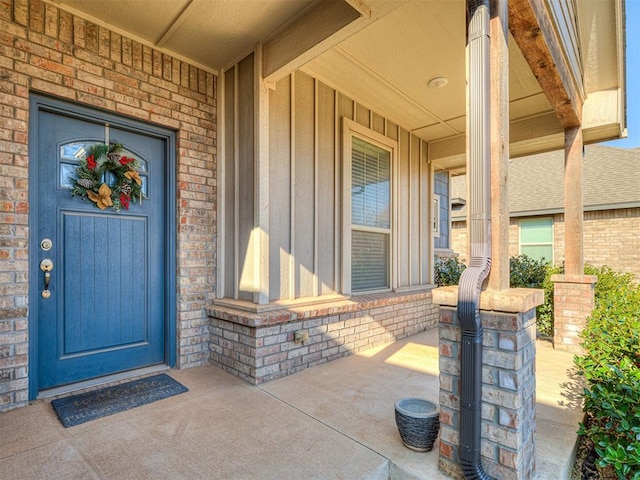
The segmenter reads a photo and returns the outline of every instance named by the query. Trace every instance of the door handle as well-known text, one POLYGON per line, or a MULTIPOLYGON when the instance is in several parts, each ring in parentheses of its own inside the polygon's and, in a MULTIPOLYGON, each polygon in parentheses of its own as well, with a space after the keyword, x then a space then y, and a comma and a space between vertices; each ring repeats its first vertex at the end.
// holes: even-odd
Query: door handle
POLYGON ((43 259, 40 263, 40 268, 44 273, 44 289, 41 294, 44 299, 49 298, 51 293, 48 288, 49 286, 51 275, 50 273, 53 268, 53 262, 49 259, 43 259))

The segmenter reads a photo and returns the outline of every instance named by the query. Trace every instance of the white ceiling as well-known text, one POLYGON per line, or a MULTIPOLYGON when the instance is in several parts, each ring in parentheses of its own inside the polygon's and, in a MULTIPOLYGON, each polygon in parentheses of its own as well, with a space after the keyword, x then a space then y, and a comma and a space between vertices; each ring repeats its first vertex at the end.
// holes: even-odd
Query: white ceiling
MULTIPOLYGON (((304 65, 302 69, 434 144, 441 142, 444 157, 459 147, 465 128, 465 0, 45 0, 68 10, 217 73, 239 60, 258 44, 277 37, 279 30, 322 2, 346 2, 369 18, 366 26, 304 65), (426 86, 432 77, 447 77, 448 85, 436 89, 426 86)), ((559 124, 554 124, 551 107, 517 46, 510 40, 510 118, 518 124, 521 136, 542 124, 548 130, 560 130, 559 124)), ((611 49, 586 42, 589 49, 587 61, 598 64, 602 55, 612 53, 611 49)), ((604 15, 611 9, 603 6, 612 2, 601 0, 582 0, 581 9, 593 2, 595 14, 604 15)), ((585 14, 582 21, 594 30, 594 16, 585 14)), ((596 81, 617 83, 608 77, 596 81)))
POLYGON ((101 22, 165 50, 213 70, 219 70, 229 65, 248 52, 291 18, 300 13, 313 0, 104 0, 50 0, 50 2, 101 22))

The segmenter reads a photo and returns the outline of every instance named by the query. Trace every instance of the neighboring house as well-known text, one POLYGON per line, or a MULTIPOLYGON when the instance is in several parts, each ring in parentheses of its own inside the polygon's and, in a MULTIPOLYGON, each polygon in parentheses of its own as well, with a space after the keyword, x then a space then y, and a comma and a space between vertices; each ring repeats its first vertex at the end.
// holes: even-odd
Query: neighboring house
MULTIPOLYGON (((640 281, 640 149, 623 149, 605 146, 590 145, 584 148, 584 262, 597 266, 607 265, 617 271, 632 273, 640 281)), ((564 159, 563 152, 556 151, 537 155, 512 159, 509 165, 508 181, 510 220, 509 237, 509 255, 526 254, 537 259, 544 259, 558 265, 564 262, 564 208, 563 181, 564 159)), ((450 177, 451 213, 450 249, 459 254, 461 259, 467 259, 466 204, 466 174, 450 177)))

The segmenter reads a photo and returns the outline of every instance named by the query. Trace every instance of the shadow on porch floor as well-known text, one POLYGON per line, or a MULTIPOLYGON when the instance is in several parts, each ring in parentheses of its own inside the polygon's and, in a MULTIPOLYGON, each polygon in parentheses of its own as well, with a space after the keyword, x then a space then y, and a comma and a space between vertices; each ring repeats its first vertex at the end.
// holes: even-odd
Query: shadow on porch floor
MULTIPOLYGON (((394 401, 401 397, 418 396, 438 402, 437 328, 398 342, 326 364, 256 387, 248 384, 212 366, 169 372, 191 390, 187 393, 67 429, 58 421, 49 401, 39 401, 25 408, 0 414, 0 478, 7 479, 219 479, 300 480, 304 479, 433 480, 448 478, 438 472, 437 444, 431 453, 415 453, 402 445, 394 421, 394 401)), ((568 396, 567 385, 573 384, 566 371, 572 367, 572 355, 552 350, 548 343, 537 342, 537 416, 536 453, 537 479, 568 479, 572 462, 577 425, 582 416, 580 406, 568 396)))

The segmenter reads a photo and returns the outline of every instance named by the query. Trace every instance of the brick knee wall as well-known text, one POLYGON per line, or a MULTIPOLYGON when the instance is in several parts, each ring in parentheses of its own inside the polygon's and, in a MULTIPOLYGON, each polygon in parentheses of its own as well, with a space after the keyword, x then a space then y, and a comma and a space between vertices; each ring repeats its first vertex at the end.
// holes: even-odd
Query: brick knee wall
MULTIPOLYGON (((481 448, 482 463, 485 470, 491 477, 506 480, 532 479, 534 474, 535 399, 535 341, 536 335, 535 312, 535 308, 522 313, 481 312, 481 319, 484 330, 483 341, 481 448)), ((456 478, 464 478, 459 465, 460 399, 460 347, 461 333, 455 307, 441 307, 439 328, 440 342, 440 396, 441 420, 439 466, 442 471, 456 478)))
POLYGON ((435 326, 438 320, 438 307, 432 304, 431 291, 403 295, 394 293, 354 297, 348 301, 271 311, 259 315, 224 307, 216 306, 209 309, 211 328, 211 363, 251 383, 257 384, 294 373, 301 370, 421 332, 435 326), (308 330, 309 340, 296 343, 293 338, 296 330, 308 330))

